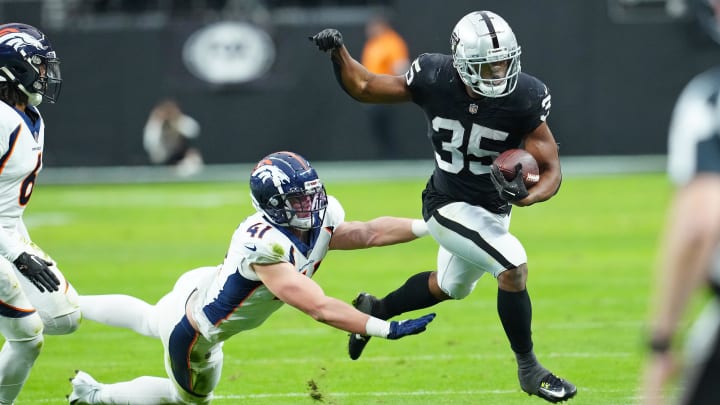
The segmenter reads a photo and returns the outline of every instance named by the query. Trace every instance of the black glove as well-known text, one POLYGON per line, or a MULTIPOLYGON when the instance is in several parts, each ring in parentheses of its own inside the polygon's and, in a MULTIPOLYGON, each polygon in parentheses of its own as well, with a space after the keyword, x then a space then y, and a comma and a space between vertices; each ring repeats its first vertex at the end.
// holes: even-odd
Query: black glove
POLYGON ((317 34, 313 36, 308 37, 309 40, 318 46, 319 50, 324 51, 332 50, 340 48, 343 44, 343 40, 342 35, 337 29, 328 28, 321 31, 317 34))
POLYGON ((60 282, 48 266, 54 264, 35 255, 24 252, 13 262, 20 272, 37 288, 42 292, 58 291, 59 289, 60 282))
POLYGON ((509 202, 515 202, 523 199, 529 195, 523 179, 522 164, 519 162, 516 166, 516 176, 510 181, 506 180, 504 176, 496 165, 491 165, 491 178, 493 183, 501 198, 509 202))

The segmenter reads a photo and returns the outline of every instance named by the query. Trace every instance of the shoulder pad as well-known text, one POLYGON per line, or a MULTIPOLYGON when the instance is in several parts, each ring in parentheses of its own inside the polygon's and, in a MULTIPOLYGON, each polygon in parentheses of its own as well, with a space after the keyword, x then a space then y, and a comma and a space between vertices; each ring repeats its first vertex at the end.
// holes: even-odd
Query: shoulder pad
POLYGON ((22 118, 16 110, 3 102, 0 102, 0 155, 4 154, 7 150, 9 140, 10 136, 23 122, 22 118))
POLYGON ((328 205, 326 211, 325 218, 323 222, 323 227, 335 227, 340 223, 344 222, 345 214, 344 210, 341 204, 334 196, 328 195, 328 205))
POLYGON ((252 263, 265 264, 271 264, 286 261, 289 253, 291 244, 285 235, 274 228, 267 231, 263 238, 240 238, 241 245, 237 247, 243 250, 243 255, 252 263))
POLYGON ((252 263, 271 264, 286 261, 291 244, 288 238, 273 225, 269 223, 258 213, 249 217, 242 223, 238 227, 235 231, 232 238, 230 250, 235 254, 246 259, 252 263))

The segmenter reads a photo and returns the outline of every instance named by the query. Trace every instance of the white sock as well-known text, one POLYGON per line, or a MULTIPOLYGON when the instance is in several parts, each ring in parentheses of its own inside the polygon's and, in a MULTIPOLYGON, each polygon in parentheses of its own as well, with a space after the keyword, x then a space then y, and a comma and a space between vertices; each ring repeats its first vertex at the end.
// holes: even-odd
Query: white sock
POLYGON ((157 322, 155 322, 155 306, 132 296, 124 295, 114 294, 112 295, 83 295, 79 296, 79 304, 84 317, 96 322, 111 326, 128 328, 146 336, 155 337, 159 337, 157 326, 157 322))
POLYGON ((150 405, 174 403, 183 403, 176 391, 174 385, 170 379, 166 378, 143 376, 130 381, 111 384, 102 384, 100 390, 95 393, 92 399, 92 403, 98 404, 150 405))
POLYGON ((39 335, 27 340, 7 340, 0 351, 0 403, 5 404, 12 404, 19 394, 29 375, 31 369, 40 352, 43 341, 43 335, 39 335))

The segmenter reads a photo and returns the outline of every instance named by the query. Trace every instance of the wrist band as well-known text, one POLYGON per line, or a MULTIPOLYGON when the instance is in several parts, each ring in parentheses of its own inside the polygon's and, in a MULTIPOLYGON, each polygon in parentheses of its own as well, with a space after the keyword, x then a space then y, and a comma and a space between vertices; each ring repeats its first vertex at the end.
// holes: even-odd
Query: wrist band
POLYGON ((423 220, 415 219, 416 220, 412 220, 411 229, 412 233, 418 238, 426 236, 428 233, 427 225, 426 224, 423 220))
POLYGON ((370 316, 366 324, 366 335, 372 336, 386 338, 390 331, 390 323, 381 319, 370 316))

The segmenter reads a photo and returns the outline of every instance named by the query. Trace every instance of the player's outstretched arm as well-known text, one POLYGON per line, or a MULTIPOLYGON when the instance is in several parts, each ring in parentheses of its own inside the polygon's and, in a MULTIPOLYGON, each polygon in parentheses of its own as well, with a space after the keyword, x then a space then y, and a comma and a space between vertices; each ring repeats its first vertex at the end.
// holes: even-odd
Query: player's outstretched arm
POLYGON ((335 298, 326 296, 320 286, 311 279, 299 273, 288 263, 279 263, 270 265, 252 265, 263 283, 274 295, 284 302, 304 312, 317 321, 348 332, 392 339, 396 339, 425 331, 426 327, 435 317, 434 313, 415 319, 388 322, 368 315, 359 311, 350 305, 335 298))
POLYGON ((329 248, 335 250, 348 250, 390 245, 410 241, 428 234, 427 227, 423 220, 417 219, 402 218, 385 216, 376 218, 366 222, 356 221, 344 222, 337 226, 334 232, 330 243, 329 248))
POLYGON ((327 28, 308 38, 322 51, 330 51, 331 58, 337 81, 346 93, 358 101, 370 103, 398 103, 412 100, 404 75, 395 76, 374 74, 369 71, 359 62, 352 57, 343 42, 342 34, 337 29, 327 28))

